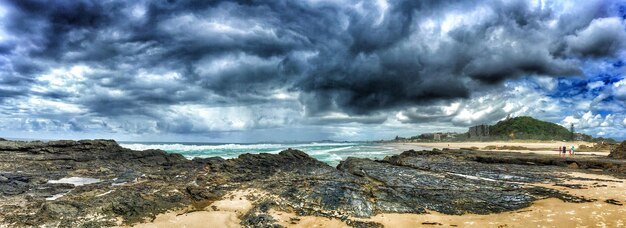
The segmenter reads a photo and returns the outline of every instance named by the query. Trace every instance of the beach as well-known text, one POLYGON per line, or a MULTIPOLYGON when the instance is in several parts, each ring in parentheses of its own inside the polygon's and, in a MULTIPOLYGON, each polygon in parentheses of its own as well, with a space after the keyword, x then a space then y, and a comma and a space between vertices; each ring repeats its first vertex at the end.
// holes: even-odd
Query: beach
MULTIPOLYGON (((551 155, 558 155, 557 149, 564 146, 571 148, 571 146, 578 148, 582 145, 589 146, 593 146, 594 143, 581 141, 566 142, 556 141, 492 141, 488 142, 405 142, 394 142, 388 143, 401 151, 415 149, 419 150, 424 147, 442 149, 447 148, 452 149, 469 148, 473 148, 481 150, 500 151, 512 151, 526 153, 533 153, 551 155), (501 148, 505 146, 514 147, 523 147, 528 149, 517 149, 513 150, 503 149, 484 149, 490 146, 495 146, 501 148)), ((577 155, 598 155, 605 156, 610 153, 607 151, 583 151, 585 152, 578 151, 577 155)))
MULTIPOLYGON (((80 227, 265 227, 272 226, 295 227, 429 227, 436 226, 461 227, 593 227, 623 227, 626 199, 625 187, 626 160, 597 155, 557 156, 531 152, 483 151, 472 149, 409 150, 433 145, 388 144, 382 146, 396 148, 383 158, 349 157, 334 165, 319 160, 302 150, 286 149, 272 153, 244 153, 232 158, 212 157, 191 158, 158 149, 134 150, 123 147, 111 140, 46 141, 0 141, 0 227, 41 226, 80 227)), ((327 153, 344 151, 325 147, 318 150, 327 153)), ((332 147, 346 148, 343 143, 332 147)))

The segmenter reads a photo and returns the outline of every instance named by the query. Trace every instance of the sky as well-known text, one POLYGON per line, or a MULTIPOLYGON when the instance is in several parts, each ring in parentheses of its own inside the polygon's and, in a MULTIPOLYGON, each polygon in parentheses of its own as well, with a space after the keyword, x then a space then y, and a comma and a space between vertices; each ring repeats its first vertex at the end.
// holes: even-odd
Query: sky
POLYGON ((377 140, 437 131, 466 132, 469 125, 492 124, 509 116, 529 116, 567 126, 573 123, 577 131, 597 136, 626 139, 626 1, 475 0, 459 1, 435 0, 234 0, 228 1, 156 0, 152 1, 100 0, 0 0, 0 137, 56 139, 107 138, 126 141, 167 141, 234 142, 335 140, 377 140))

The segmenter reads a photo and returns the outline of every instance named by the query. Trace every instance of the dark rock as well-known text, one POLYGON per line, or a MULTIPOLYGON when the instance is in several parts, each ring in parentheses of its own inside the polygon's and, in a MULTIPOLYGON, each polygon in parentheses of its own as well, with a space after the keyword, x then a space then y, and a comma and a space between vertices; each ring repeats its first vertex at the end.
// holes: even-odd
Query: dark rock
POLYGON ((268 200, 264 200, 257 204, 250 210, 242 216, 241 220, 241 224, 245 227, 256 227, 279 228, 284 227, 276 223, 277 221, 270 215, 267 213, 269 209, 277 205, 273 202, 268 200))
POLYGON ((587 189, 584 185, 578 184, 572 184, 556 183, 558 184, 554 184, 554 186, 558 186, 565 187, 572 189, 587 189))
POLYGON ((31 177, 17 173, 16 174, 10 173, 2 173, 0 176, 0 196, 8 196, 21 194, 26 192, 32 187, 31 183, 31 177))
POLYGON ((624 141, 613 148, 612 148, 608 157, 616 159, 626 159, 626 141, 624 141))
POLYGON ((550 197, 559 199, 565 202, 572 203, 584 203, 597 201, 594 199, 589 199, 564 193, 554 189, 545 188, 541 187, 534 187, 529 189, 528 188, 529 194, 530 193, 537 196, 542 196, 546 198, 550 197))
POLYGON ((347 220, 346 223, 349 226, 356 228, 383 228, 384 226, 382 224, 374 222, 359 221, 351 220, 347 220))
POLYGON ((433 172, 401 166, 397 166, 386 163, 376 162, 366 159, 349 158, 337 167, 342 170, 370 179, 379 184, 374 186, 374 196, 377 201, 377 210, 387 212, 401 212, 424 213, 426 209, 432 210, 447 214, 459 214, 470 213, 485 214, 513 210, 526 207, 535 199, 517 185, 504 182, 486 180, 478 178, 458 176, 445 173, 433 172), (442 192, 442 186, 446 186, 446 190, 442 192))
POLYGON ((623 205, 620 201, 613 199, 608 199, 604 201, 609 204, 621 206, 623 205))
POLYGON ((76 216, 79 212, 79 208, 71 204, 62 202, 58 202, 60 203, 46 203, 39 212, 40 215, 50 218, 67 218, 72 216, 76 216))

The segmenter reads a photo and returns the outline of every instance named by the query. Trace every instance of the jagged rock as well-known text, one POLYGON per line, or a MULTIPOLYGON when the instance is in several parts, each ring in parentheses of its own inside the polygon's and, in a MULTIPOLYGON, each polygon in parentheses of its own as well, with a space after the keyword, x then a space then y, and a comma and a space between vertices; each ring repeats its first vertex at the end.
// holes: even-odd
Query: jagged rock
POLYGON ((610 151, 609 157, 611 158, 618 159, 626 159, 626 141, 623 141, 623 142, 619 144, 614 148, 610 151))
POLYGON ((27 176, 18 174, 6 173, 0 173, 0 196, 8 196, 21 194, 26 192, 31 186, 30 182, 31 178, 27 176))
POLYGON ((270 215, 268 213, 269 209, 275 205, 275 203, 268 201, 260 201, 257 205, 242 216, 241 224, 245 227, 253 227, 276 228, 281 228, 284 227, 276 223, 277 221, 270 215))

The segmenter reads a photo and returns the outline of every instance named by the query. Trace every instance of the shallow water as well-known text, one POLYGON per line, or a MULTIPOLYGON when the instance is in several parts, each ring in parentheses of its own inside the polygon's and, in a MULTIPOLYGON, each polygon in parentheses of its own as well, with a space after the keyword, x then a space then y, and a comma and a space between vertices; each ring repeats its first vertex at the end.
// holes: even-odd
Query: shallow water
POLYGON ((96 183, 100 182, 102 180, 98 179, 85 177, 69 177, 65 178, 62 178, 58 180, 49 180, 48 183, 57 184, 71 184, 75 186, 79 186, 96 183))
POLYGON ((401 154, 401 150, 389 144, 357 143, 348 142, 346 143, 308 143, 286 144, 212 144, 170 143, 123 143, 121 146, 135 150, 158 149, 173 153, 179 153, 188 158, 201 157, 211 157, 234 158, 242 154, 249 153, 271 153, 275 154, 288 148, 298 149, 303 151, 313 157, 330 165, 335 166, 348 157, 357 157, 375 159, 381 159, 389 155, 401 154))

